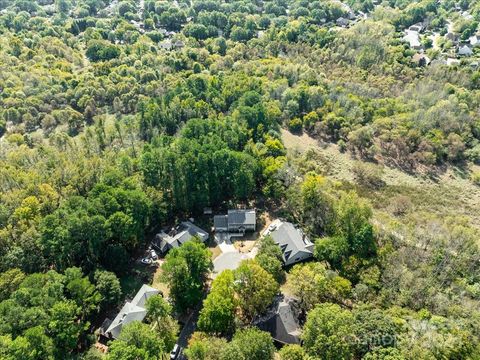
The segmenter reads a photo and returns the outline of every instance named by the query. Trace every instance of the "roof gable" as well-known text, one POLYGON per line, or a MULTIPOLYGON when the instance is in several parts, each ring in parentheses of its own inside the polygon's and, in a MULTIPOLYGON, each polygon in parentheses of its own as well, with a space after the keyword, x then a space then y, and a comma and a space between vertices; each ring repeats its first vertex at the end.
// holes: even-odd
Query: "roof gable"
POLYGON ((256 211, 254 210, 228 210, 228 225, 255 225, 256 223, 256 211))
POLYGON ((313 253, 313 244, 303 232, 303 231, 295 227, 292 223, 287 222, 283 222, 275 228, 270 234, 273 239, 280 247, 284 255, 285 261, 300 252, 313 253))
POLYGON ((126 302, 120 311, 115 318, 111 323, 105 333, 108 334, 110 333, 114 339, 118 337, 124 325, 128 324, 134 321, 143 321, 148 311, 145 308, 146 301, 151 297, 155 295, 159 294, 159 291, 145 284, 144 284, 137 293, 134 298, 131 302, 126 302))

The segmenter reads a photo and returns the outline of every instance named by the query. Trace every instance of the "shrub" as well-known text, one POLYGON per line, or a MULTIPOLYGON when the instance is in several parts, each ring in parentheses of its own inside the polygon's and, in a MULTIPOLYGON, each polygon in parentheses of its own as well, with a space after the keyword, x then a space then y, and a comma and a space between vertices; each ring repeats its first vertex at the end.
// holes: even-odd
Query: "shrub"
POLYGON ((292 118, 288 123, 288 127, 291 132, 299 132, 302 130, 303 126, 302 120, 299 118, 292 118))

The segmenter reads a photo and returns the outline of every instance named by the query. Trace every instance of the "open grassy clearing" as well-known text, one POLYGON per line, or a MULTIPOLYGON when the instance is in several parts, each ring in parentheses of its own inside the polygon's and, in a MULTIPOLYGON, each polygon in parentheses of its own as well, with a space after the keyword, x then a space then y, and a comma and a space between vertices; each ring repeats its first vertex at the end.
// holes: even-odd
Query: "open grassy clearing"
MULTIPOLYGON (((480 187, 474 184, 470 179, 470 173, 476 170, 473 166, 465 172, 457 168, 447 168, 434 179, 406 173, 398 169, 388 167, 384 167, 382 178, 385 185, 375 191, 361 186, 356 186, 357 191, 363 196, 369 198, 375 210, 375 219, 379 222, 391 221, 398 224, 409 225, 418 221, 420 217, 431 216, 442 218, 453 216, 464 216, 474 226, 480 230, 480 187), (392 209, 399 196, 407 197, 408 204, 405 214, 398 216, 393 215, 392 209)), ((290 154, 305 157, 316 165, 313 169, 335 180, 354 183, 354 174, 352 170, 357 161, 350 154, 340 152, 336 145, 322 144, 305 133, 297 135, 283 129, 282 134, 283 141, 290 154)))

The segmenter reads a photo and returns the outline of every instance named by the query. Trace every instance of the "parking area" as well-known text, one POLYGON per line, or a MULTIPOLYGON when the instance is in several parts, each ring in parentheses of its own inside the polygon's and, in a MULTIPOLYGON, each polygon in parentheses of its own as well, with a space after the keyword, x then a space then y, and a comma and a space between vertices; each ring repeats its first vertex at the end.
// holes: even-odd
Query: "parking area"
POLYGON ((232 237, 231 237, 226 234, 219 235, 221 236, 216 235, 215 240, 219 243, 218 248, 219 247, 222 253, 215 258, 213 262, 214 266, 214 270, 213 277, 215 277, 223 271, 228 269, 229 270, 235 270, 240 264, 244 260, 252 259, 256 256, 257 248, 253 247, 249 252, 245 252, 240 251, 231 241, 232 237))

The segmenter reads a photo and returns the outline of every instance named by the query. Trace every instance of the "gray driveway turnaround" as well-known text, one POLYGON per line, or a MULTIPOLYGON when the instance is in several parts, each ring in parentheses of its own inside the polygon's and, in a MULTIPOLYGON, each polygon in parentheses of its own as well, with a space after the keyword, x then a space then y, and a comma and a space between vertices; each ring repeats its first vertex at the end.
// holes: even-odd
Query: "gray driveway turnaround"
POLYGON ((241 253, 237 250, 233 252, 227 252, 223 253, 217 257, 214 261, 214 276, 219 274, 224 270, 230 269, 231 270, 235 270, 239 266, 241 261, 244 260, 250 259, 252 258, 250 254, 245 254, 241 253))

